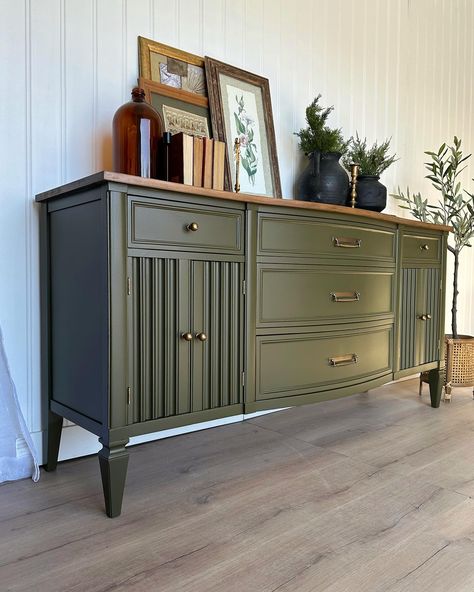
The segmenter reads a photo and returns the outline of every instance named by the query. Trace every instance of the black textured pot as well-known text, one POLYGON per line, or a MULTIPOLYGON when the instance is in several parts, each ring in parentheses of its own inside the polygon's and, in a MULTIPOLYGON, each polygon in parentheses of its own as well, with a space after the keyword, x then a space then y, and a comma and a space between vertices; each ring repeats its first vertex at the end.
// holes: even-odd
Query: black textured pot
POLYGON ((358 208, 381 212, 386 207, 387 193, 387 189, 379 180, 380 177, 375 175, 358 175, 357 180, 356 192, 357 192, 356 204, 358 208))
POLYGON ((336 152, 322 153, 315 151, 309 155, 309 161, 308 165, 299 178, 298 187, 297 199, 308 201, 333 204, 344 205, 346 202, 350 184, 348 175, 344 168, 340 165, 339 160, 342 154, 336 152))

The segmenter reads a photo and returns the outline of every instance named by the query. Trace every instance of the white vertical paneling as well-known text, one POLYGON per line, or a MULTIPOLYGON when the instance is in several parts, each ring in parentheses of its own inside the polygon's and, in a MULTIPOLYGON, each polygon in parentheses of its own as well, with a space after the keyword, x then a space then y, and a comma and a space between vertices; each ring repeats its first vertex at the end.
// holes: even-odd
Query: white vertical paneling
POLYGON ((256 73, 261 73, 263 64, 263 47, 262 28, 265 16, 263 2, 256 2, 253 0, 245 0, 245 35, 243 41, 243 61, 247 70, 256 73))
MULTIPOLYGON (((371 142, 391 136, 400 160, 382 177, 390 192, 407 186, 434 199, 436 195, 425 177, 423 150, 435 148, 456 134, 463 138, 466 153, 474 150, 473 110, 474 4, 471 0, 389 0, 296 0, 292 3, 279 0, 139 0, 0 0, 0 90, 4 99, 0 104, 0 116, 3 141, 0 145, 0 175, 2 179, 2 207, 0 211, 0 320, 15 381, 30 430, 40 431, 38 257, 38 210, 32 203, 34 193, 111 165, 111 121, 116 108, 128 99, 138 73, 137 35, 141 35, 202 55, 209 55, 269 78, 284 196, 293 197, 295 180, 305 164, 294 132, 304 125, 304 109, 319 92, 323 95, 322 104, 336 106, 330 124, 342 128, 346 138, 358 131, 371 142)), ((474 332, 473 288, 474 256, 468 248, 462 258, 458 324, 463 332, 474 332)), ((470 161, 462 181, 473 190, 474 162, 470 161)), ((386 211, 405 214, 392 199, 386 211)))
POLYGON ((331 52, 334 56, 335 76, 340 82, 333 85, 336 91, 330 101, 334 105, 338 115, 337 125, 341 128, 345 136, 352 135, 351 115, 348 106, 347 96, 351 93, 351 78, 350 73, 351 65, 346 52, 340 51, 340 48, 345 47, 351 33, 350 8, 344 0, 337 0, 333 6, 335 26, 335 30, 331 52))
MULTIPOLYGON (((246 2, 238 3, 233 0, 221 0, 225 7, 224 18, 224 27, 225 33, 224 46, 221 50, 221 56, 222 60, 241 68, 244 68, 244 52, 246 29, 246 2)), ((274 4, 274 10, 278 12, 278 0, 274 4)))
POLYGON ((27 419, 31 419, 31 411, 28 407, 28 372, 27 367, 29 360, 28 325, 29 316, 27 291, 29 287, 27 254, 28 246, 28 218, 26 210, 30 180, 31 153, 28 146, 31 134, 30 71, 30 40, 26 37, 29 30, 29 11, 27 2, 8 2, 4 0, 0 5, 1 9, 0 28, 0 91, 2 98, 0 102, 0 128, 1 132, 0 167, 1 189, 0 228, 0 324, 3 329, 6 350, 22 408, 27 419))
MULTIPOLYGON (((277 116, 279 121, 278 142, 278 152, 283 195, 293 195, 295 172, 295 145, 294 110, 294 102, 297 67, 295 61, 295 53, 291 51, 283 51, 283 48, 295 48, 296 44, 299 25, 299 14, 295 12, 284 16, 280 12, 280 35, 278 39, 280 57, 281 82, 279 94, 279 103, 277 116)), ((274 10, 278 10, 277 4, 274 10)))
POLYGON ((39 273, 37 258, 39 206, 33 204, 34 195, 46 185, 51 187, 62 182, 61 106, 62 102, 61 87, 61 12, 60 3, 56 0, 46 0, 40 4, 31 1, 31 34, 30 38, 31 70, 30 76, 31 84, 31 188, 27 194, 26 214, 29 221, 28 276, 30 284, 27 295, 29 301, 30 315, 28 320, 29 338, 29 361, 30 385, 28 394, 30 414, 29 418, 31 429, 38 432, 41 428, 40 399, 37 395, 40 387, 39 314, 39 273))
POLYGON ((225 46, 225 13, 225 3, 220 0, 203 0, 203 12, 202 16, 203 36, 203 54, 218 59, 222 59, 222 51, 225 46))
MULTIPOLYGON (((138 46, 137 37, 142 36, 147 38, 151 38, 152 23, 150 19, 151 9, 150 0, 122 0, 123 4, 123 25, 122 29, 124 48, 124 66, 126 87, 124 91, 125 96, 124 100, 130 100, 130 91, 137 84, 138 70, 138 46)), ((180 3, 176 0, 176 5, 180 3)))
MULTIPOLYGON (((281 89, 280 84, 281 76, 286 77, 286 73, 281 71, 280 63, 281 61, 281 48, 280 44, 281 28, 281 4, 282 0, 262 0, 263 4, 264 17, 262 25, 263 49, 263 61, 261 74, 269 79, 269 83, 271 96, 277 147, 277 151, 280 152, 280 145, 283 132, 281 128, 282 122, 280 116, 280 105, 281 89)), ((293 188, 292 183, 287 182, 282 159, 280 155, 280 172, 282 189, 283 195, 290 196, 293 188)))
POLYGON ((64 4, 64 75, 65 147, 65 182, 88 174, 94 171, 94 159, 95 149, 93 128, 95 104, 94 57, 94 37, 93 33, 94 7, 93 0, 68 0, 64 4))
POLYGON ((179 30, 180 48, 195 54, 201 55, 203 52, 203 39, 202 35, 203 27, 202 19, 203 11, 203 4, 202 0, 179 0, 180 8, 179 30))
MULTIPOLYGON (((289 68, 293 72, 292 85, 292 114, 290 118, 291 126, 289 137, 292 143, 293 161, 293 178, 289 181, 291 188, 285 190, 284 194, 290 196, 295 194, 295 186, 297 179, 307 164, 306 160, 298 147, 299 138, 293 133, 300 130, 305 124, 305 107, 314 99, 313 66, 314 55, 313 48, 313 36, 312 24, 314 4, 311 0, 303 0, 300 5, 295 26, 294 45, 294 52, 287 52, 291 60, 289 68)), ((284 169, 284 164, 279 154, 280 168, 284 169)))
MULTIPOLYGON (((169 45, 178 46, 178 32, 179 22, 177 16, 177 11, 178 1, 172 2, 168 0, 152 0, 154 5, 153 12, 153 16, 154 20, 152 24, 153 34, 153 39, 169 45)), ((145 36, 142 32, 141 36, 145 36)))
POLYGON ((94 169, 99 170, 103 169, 110 170, 112 166, 112 121, 114 113, 121 104, 130 97, 130 88, 127 87, 126 80, 123 46, 123 24, 124 18, 122 4, 116 0, 96 0, 97 49, 94 58, 97 75, 96 86, 96 111, 95 115, 96 127, 94 131, 94 142, 96 146, 94 169), (110 35, 109 30, 116 31, 115 35, 110 35))

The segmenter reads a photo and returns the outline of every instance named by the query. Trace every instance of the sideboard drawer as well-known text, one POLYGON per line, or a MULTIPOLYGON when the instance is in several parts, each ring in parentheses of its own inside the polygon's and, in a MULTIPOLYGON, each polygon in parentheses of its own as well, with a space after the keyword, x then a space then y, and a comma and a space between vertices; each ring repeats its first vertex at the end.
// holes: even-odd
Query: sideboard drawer
POLYGON ((441 236, 427 235, 418 235, 404 234, 402 244, 402 257, 404 261, 425 262, 431 264, 441 262, 442 244, 442 240, 441 236))
POLYGON ((242 211, 228 209, 176 203, 159 200, 130 197, 129 202, 128 227, 129 247, 151 249, 178 249, 183 250, 227 253, 232 254, 243 254, 244 215, 242 211))
POLYGON ((262 400, 310 393, 324 390, 335 384, 342 387, 368 378, 382 375, 391 371, 392 363, 392 334, 391 325, 377 328, 355 330, 350 333, 340 334, 277 335, 257 337, 257 400, 262 400))
POLYGON ((272 214, 260 214, 258 229, 258 255, 294 257, 305 257, 326 256, 332 258, 375 260, 380 261, 391 262, 395 260, 396 239, 395 231, 369 228, 360 226, 310 218, 272 214))
POLYGON ((320 322, 345 322, 357 319, 372 318, 394 314, 394 271, 372 271, 349 268, 313 266, 293 266, 286 264, 258 264, 257 269, 258 284, 257 293, 257 327, 273 326, 304 325, 320 322))

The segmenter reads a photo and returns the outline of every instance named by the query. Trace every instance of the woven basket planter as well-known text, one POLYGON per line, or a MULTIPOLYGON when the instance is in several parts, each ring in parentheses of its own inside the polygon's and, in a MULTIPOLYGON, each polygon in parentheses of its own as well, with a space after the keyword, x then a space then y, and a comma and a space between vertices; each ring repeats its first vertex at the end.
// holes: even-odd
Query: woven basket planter
MULTIPOLYGON (((452 387, 474 387, 474 336, 462 335, 457 339, 453 339, 451 335, 446 335, 445 340, 445 360, 446 364, 445 377, 444 400, 450 403, 452 387)), ((423 382, 428 382, 428 372, 425 372, 420 375, 420 396, 423 382)))
POLYGON ((448 402, 451 398, 451 388, 458 386, 474 386, 474 337, 466 335, 462 335, 457 339, 453 339, 450 335, 446 335, 446 352, 445 356, 446 362, 445 399, 448 402))

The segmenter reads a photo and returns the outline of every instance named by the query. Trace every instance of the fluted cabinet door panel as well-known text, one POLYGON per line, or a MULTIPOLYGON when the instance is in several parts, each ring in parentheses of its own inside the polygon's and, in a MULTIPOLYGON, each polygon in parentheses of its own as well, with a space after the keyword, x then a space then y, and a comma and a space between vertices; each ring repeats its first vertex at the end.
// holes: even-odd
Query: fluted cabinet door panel
POLYGON ((130 353, 133 378, 129 422, 134 423, 177 414, 177 398, 175 393, 179 393, 182 386, 180 382, 179 363, 185 362, 186 354, 185 342, 181 343, 177 338, 180 328, 179 323, 186 324, 187 310, 180 300, 180 292, 183 288, 181 279, 183 275, 180 266, 183 262, 171 259, 132 258, 132 296, 131 300, 132 330, 130 353))
POLYGON ((240 374, 242 367, 242 327, 243 309, 241 291, 241 284, 243 277, 243 264, 230 262, 191 261, 193 316, 193 335, 205 334, 208 338, 202 342, 196 337, 193 342, 192 395, 193 411, 237 404, 241 402, 240 374))
POLYGON ((422 302, 422 312, 430 317, 426 321, 422 322, 422 330, 420 342, 420 355, 421 363, 431 362, 438 359, 439 354, 438 350, 439 342, 439 319, 440 271, 436 268, 419 269, 422 274, 422 284, 423 288, 421 296, 422 302))
POLYGON ((401 312, 400 335, 401 339, 400 368, 404 369, 412 367, 416 365, 415 358, 415 349, 416 339, 415 335, 416 327, 416 291, 417 269, 402 269, 402 289, 401 312))
POLYGON ((185 260, 140 257, 131 259, 132 278, 130 351, 132 382, 132 393, 128 423, 135 423, 241 403, 242 335, 243 306, 241 292, 243 269, 242 263, 185 260), (191 334, 192 340, 182 338, 185 333, 191 334))
POLYGON ((438 360, 440 309, 440 272, 439 268, 415 269, 402 269, 402 290, 400 334, 401 340, 401 348, 400 369, 402 370, 438 360))

